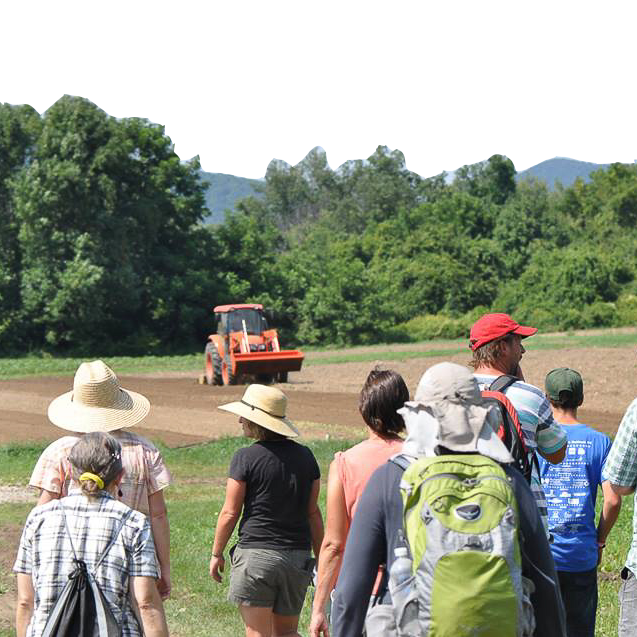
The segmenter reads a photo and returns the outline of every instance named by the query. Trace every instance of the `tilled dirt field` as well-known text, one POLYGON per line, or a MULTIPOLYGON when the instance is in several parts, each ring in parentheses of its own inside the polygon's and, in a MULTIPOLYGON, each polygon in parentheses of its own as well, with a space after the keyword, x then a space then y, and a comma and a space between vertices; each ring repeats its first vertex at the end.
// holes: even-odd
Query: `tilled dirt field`
MULTIPOLYGON (((307 437, 321 437, 327 433, 338 435, 359 432, 362 424, 358 411, 358 394, 368 372, 376 364, 393 368, 404 376, 412 396, 422 372, 443 358, 413 358, 406 361, 383 361, 384 348, 378 347, 378 361, 361 363, 320 364, 321 354, 313 354, 316 364, 305 368, 302 372, 290 374, 291 382, 280 386, 289 397, 289 416, 298 423, 307 437)), ((218 405, 240 398, 243 387, 211 387, 197 384, 197 369, 191 373, 121 376, 123 386, 143 393, 151 400, 152 412, 136 431, 170 446, 193 444, 221 436, 239 434, 236 417, 216 409, 218 405)), ((533 343, 529 343, 531 350, 524 355, 522 365, 527 381, 542 387, 545 373, 554 367, 567 366, 581 371, 585 384, 585 402, 580 414, 582 420, 608 433, 614 433, 627 406, 637 394, 637 359, 633 348, 587 348, 531 351, 533 343)), ((60 430, 49 424, 46 415, 47 406, 54 397, 72 388, 72 377, 58 378, 36 378, 0 381, 0 445, 10 442, 52 440, 60 436, 60 430)), ((464 364, 470 359, 468 351, 447 359, 464 364)))

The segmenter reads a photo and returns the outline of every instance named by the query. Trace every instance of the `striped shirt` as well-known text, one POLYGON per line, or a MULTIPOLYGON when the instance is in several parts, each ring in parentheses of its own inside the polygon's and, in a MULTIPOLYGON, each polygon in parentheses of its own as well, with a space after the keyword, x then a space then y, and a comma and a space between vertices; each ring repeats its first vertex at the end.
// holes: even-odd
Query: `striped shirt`
MULTIPOLYGON (((623 417, 609 453, 602 474, 602 480, 606 480, 615 485, 625 487, 637 487, 637 398, 628 407, 623 417)), ((636 492, 633 519, 633 533, 631 545, 626 561, 626 567, 637 576, 637 494, 636 492)))
MULTIPOLYGON (((42 634, 48 616, 67 581, 68 575, 74 568, 73 546, 79 559, 83 559, 91 571, 119 526, 122 519, 131 509, 104 492, 91 500, 76 489, 69 496, 34 508, 28 516, 21 538, 18 554, 13 569, 16 573, 31 574, 34 591, 34 612, 25 637, 36 637, 42 634), (72 539, 72 545, 65 524, 60 507, 63 505, 72 539)), ((141 637, 141 631, 129 605, 129 578, 135 576, 158 577, 154 545, 148 520, 143 514, 133 511, 126 521, 120 533, 97 570, 95 577, 116 619, 122 627, 122 637, 141 637)))
MULTIPOLYGON (((506 388, 505 393, 515 408, 522 428, 527 449, 538 452, 544 456, 555 453, 567 444, 567 435, 554 419, 550 404, 544 393, 539 388, 518 380, 506 388)), ((535 497, 542 520, 548 533, 548 518, 546 498, 534 465, 530 486, 535 497)), ((498 376, 481 374, 474 374, 481 390, 487 389, 498 376)))
MULTIPOLYGON (((171 475, 164 463, 161 453, 152 443, 141 436, 125 430, 109 432, 119 441, 122 447, 122 464, 125 470, 124 477, 120 485, 122 493, 121 501, 132 508, 145 514, 149 514, 148 496, 169 486, 172 481, 171 475)), ((66 436, 51 443, 43 452, 37 462, 30 479, 30 486, 52 492, 62 497, 67 494, 71 480, 71 468, 67 457, 75 443, 80 439, 76 436, 66 436)))

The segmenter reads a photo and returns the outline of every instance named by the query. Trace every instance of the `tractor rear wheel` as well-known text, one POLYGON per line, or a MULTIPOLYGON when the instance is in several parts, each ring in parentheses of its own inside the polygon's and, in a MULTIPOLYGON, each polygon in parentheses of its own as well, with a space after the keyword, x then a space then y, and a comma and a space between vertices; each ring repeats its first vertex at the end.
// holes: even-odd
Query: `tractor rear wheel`
POLYGON ((207 384, 212 385, 219 385, 223 384, 221 369, 221 360, 216 347, 211 341, 206 345, 205 352, 205 375, 207 384))
POLYGON ((280 371, 276 376, 276 378, 277 382, 282 383, 287 383, 288 381, 288 371, 280 371))
POLYGON ((237 379, 235 375, 232 370, 232 361, 230 355, 226 354, 222 362, 221 369, 223 384, 226 385, 237 385, 237 379))

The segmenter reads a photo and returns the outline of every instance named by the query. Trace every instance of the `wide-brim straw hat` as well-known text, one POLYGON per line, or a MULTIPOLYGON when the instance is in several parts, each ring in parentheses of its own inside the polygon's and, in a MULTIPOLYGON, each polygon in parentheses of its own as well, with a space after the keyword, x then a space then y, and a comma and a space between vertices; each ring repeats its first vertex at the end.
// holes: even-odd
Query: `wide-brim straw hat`
POLYGON ((50 404, 48 410, 48 418, 55 426, 78 433, 107 432, 133 426, 143 420, 149 414, 150 404, 146 397, 138 393, 121 388, 116 375, 102 360, 82 363, 76 372, 73 385, 73 390, 57 397, 50 404))
POLYGON ((241 400, 219 406, 219 409, 236 414, 269 430, 287 437, 299 437, 299 432, 294 425, 286 416, 287 399, 284 393, 276 388, 258 384, 252 384, 247 387, 241 400))

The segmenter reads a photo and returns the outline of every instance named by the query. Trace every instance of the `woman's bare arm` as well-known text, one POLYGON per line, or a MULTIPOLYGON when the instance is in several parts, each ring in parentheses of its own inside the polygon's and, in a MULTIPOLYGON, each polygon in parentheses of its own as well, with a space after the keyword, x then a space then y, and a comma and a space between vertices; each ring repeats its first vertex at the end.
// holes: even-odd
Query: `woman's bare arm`
POLYGON ((217 582, 221 582, 221 574, 224 570, 225 560, 223 556, 223 552, 241 514, 245 498, 246 486, 245 482, 228 478, 227 480, 225 501, 219 515, 213 542, 212 555, 210 563, 210 574, 217 582))
POLYGON ((55 499, 60 499, 60 494, 46 490, 47 489, 40 489, 40 494, 37 503, 38 506, 46 503, 55 499))
POLYGON ((162 600, 166 599, 170 596, 171 588, 170 565, 170 529, 164 497, 162 489, 148 496, 149 512, 149 516, 152 533, 160 568, 160 578, 157 584, 162 600))
POLYGON ((169 637, 162 601, 154 578, 143 576, 131 577, 131 586, 134 598, 138 606, 143 627, 145 637, 169 637))
POLYGON ((344 491, 337 469, 336 461, 333 461, 330 466, 328 477, 327 498, 327 527, 321 548, 318 569, 317 585, 314 599, 310 629, 310 637, 316 637, 329 634, 325 612, 325 606, 329 596, 335 584, 342 560, 349 526, 347 515, 344 491))
POLYGON ((318 498, 320 490, 320 479, 316 479, 312 485, 308 506, 308 518, 310 529, 311 538, 314 555, 318 560, 324 535, 324 530, 322 514, 318 504, 318 498))
POLYGON ((32 617, 34 606, 34 592, 31 574, 17 573, 17 594, 16 617, 16 633, 17 637, 25 637, 28 625, 32 617))

